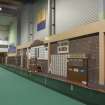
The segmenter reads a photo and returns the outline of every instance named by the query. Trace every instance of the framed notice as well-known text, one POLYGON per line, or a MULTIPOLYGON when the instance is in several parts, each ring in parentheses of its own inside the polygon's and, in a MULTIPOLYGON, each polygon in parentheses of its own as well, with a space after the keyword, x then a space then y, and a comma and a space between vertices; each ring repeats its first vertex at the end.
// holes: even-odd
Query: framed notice
POLYGON ((69 41, 67 40, 62 41, 58 42, 57 50, 58 54, 65 53, 69 53, 69 41))
POLYGON ((63 46, 58 46, 57 49, 58 54, 65 53, 69 53, 69 46, 67 45, 63 46))
POLYGON ((31 58, 35 58, 35 57, 39 59, 48 60, 48 47, 42 46, 38 46, 36 47, 32 47, 30 51, 31 57, 31 58))

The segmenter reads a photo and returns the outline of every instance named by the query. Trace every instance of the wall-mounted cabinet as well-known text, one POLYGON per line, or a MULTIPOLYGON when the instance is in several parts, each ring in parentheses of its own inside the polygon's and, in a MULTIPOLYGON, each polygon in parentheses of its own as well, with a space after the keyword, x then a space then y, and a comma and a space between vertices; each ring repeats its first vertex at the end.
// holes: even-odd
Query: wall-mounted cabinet
POLYGON ((88 83, 88 58, 84 58, 80 57, 80 58, 75 57, 73 58, 68 58, 67 71, 67 76, 68 80, 73 81, 71 82, 75 82, 81 84, 87 85, 88 83))

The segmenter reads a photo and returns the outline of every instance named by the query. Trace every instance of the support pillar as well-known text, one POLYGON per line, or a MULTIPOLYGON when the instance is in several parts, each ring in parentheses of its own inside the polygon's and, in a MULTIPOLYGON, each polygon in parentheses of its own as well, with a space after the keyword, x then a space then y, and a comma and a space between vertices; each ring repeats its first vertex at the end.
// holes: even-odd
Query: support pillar
POLYGON ((23 68, 23 49, 19 49, 21 50, 21 68, 23 68))
POLYGON ((31 49, 27 48, 27 69, 29 69, 30 59, 30 50, 31 49))
POLYGON ((99 83, 100 85, 104 85, 105 83, 105 37, 104 32, 99 32, 99 83))
POLYGON ((51 61, 51 49, 50 51, 51 47, 51 43, 48 43, 48 69, 50 67, 51 61))

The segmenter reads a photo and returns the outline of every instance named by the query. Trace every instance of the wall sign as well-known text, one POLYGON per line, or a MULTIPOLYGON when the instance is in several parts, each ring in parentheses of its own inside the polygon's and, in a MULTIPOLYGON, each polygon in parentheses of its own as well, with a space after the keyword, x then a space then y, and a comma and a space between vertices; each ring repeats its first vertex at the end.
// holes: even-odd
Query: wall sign
POLYGON ((57 48, 58 54, 63 53, 69 53, 69 46, 67 45, 63 46, 58 46, 57 48))
POLYGON ((31 58, 35 58, 36 57, 38 59, 48 60, 48 47, 42 46, 38 46, 36 47, 32 47, 30 51, 31 58))
POLYGON ((37 24, 37 31, 41 31, 41 30, 46 28, 46 20, 43 21, 37 24))
POLYGON ((38 11, 37 18, 37 31, 40 31, 46 28, 46 8, 42 8, 38 11))
POLYGON ((57 50, 58 54, 65 53, 69 53, 69 41, 60 41, 62 42, 58 42, 58 45, 57 50))
POLYGON ((11 53, 16 53, 16 46, 14 44, 10 44, 12 45, 9 45, 8 52, 11 53))

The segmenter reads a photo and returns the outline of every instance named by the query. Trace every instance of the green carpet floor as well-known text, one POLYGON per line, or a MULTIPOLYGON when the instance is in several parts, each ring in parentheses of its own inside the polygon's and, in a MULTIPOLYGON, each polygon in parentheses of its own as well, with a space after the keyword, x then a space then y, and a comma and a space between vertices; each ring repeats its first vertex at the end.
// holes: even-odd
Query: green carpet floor
POLYGON ((86 105, 82 103, 68 97, 54 91, 44 87, 31 81, 17 75, 2 68, 0 68, 0 105, 86 105))

